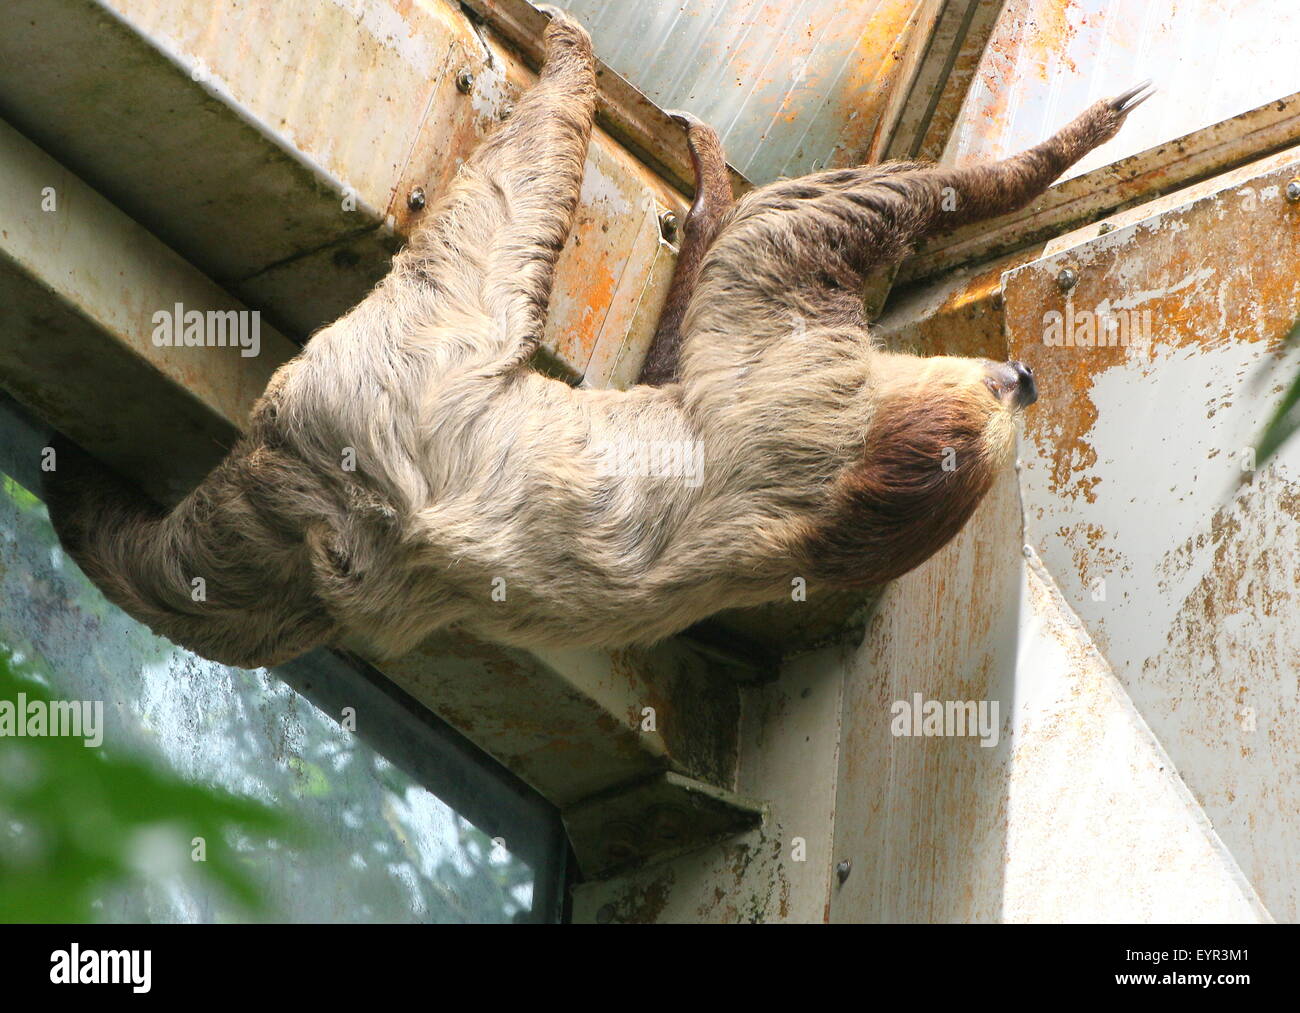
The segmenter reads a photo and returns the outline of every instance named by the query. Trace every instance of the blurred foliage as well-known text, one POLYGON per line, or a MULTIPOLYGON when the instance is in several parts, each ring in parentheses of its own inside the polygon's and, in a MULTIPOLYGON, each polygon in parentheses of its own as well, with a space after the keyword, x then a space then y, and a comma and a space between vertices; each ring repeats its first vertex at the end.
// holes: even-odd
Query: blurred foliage
MULTIPOLYGON (((1256 468, 1262 468, 1265 464, 1300 427, 1300 373, 1296 373, 1256 442, 1256 468)), ((1293 348, 1300 344, 1300 321, 1296 322, 1284 341, 1284 348, 1293 348)))
MULTIPOLYGON (((0 922, 85 922, 93 919, 92 902, 106 890, 137 877, 141 863, 189 862, 193 837, 204 840, 205 860, 191 864, 253 912, 266 906, 246 864, 227 842, 228 832, 255 837, 290 834, 292 828, 279 814, 262 805, 216 789, 189 784, 140 761, 86 746, 82 738, 48 735, 28 737, 0 736, 0 922)), ((52 697, 5 645, 0 642, 0 700, 50 703, 52 697)))
POLYGON ((108 748, 86 748, 80 739, 0 737, 0 921, 226 921, 251 917, 280 921, 505 921, 528 915, 534 876, 528 865, 493 842, 442 801, 271 673, 229 668, 200 659, 152 633, 109 603, 61 550, 41 500, 7 474, 0 478, 0 699, 47 699, 49 694, 104 701, 108 748), (190 862, 190 841, 198 835, 206 839, 207 863, 190 862), (252 793, 262 804, 237 797, 252 793))

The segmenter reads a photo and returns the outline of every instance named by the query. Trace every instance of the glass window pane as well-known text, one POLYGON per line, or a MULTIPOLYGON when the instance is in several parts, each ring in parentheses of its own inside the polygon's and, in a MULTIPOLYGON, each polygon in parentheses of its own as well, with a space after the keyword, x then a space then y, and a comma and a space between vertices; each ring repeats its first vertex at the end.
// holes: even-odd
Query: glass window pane
MULTIPOLYGON (((38 497, 40 453, 47 434, 0 394, 0 652, 16 660, 59 698, 103 702, 103 751, 112 756, 139 755, 157 770, 263 802, 307 833, 306 843, 274 839, 235 841, 238 859, 251 873, 267 906, 261 916, 275 920, 480 922, 553 919, 562 841, 557 815, 541 799, 374 673, 323 650, 275 670, 245 671, 208 662, 154 635, 105 600, 61 549, 38 497), (354 713, 356 734, 340 724, 354 713)), ((138 836, 139 877, 100 893, 91 916, 104 921, 226 921, 248 918, 249 911, 193 869, 189 833, 180 832, 182 860, 169 861, 165 825, 138 836)), ((41 868, 41 830, 6 818, 4 771, 13 766, 24 740, 0 736, 0 840, 26 840, 33 871, 41 868)), ((0 883, 22 871, 0 857, 0 883)))

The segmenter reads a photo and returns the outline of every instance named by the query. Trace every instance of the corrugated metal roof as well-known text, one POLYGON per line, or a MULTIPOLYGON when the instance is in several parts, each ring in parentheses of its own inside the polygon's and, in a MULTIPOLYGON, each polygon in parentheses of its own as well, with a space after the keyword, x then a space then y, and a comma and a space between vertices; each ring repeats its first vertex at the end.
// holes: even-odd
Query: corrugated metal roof
POLYGON ((589 27, 601 58, 663 107, 688 109, 716 126, 723 138, 731 163, 758 183, 863 159, 884 106, 911 26, 924 18, 925 0, 873 0, 847 5, 837 0, 690 0, 613 5, 604 0, 572 0, 566 6, 589 27))

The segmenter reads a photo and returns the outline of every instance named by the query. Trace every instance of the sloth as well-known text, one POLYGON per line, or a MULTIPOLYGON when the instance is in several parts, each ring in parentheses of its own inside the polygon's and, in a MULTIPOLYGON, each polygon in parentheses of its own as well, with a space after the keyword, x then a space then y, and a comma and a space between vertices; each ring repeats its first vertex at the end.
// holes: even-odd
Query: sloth
POLYGON ((924 562, 959 531, 1013 453, 1015 416, 1037 397, 1032 372, 1021 363, 888 353, 872 344, 861 295, 868 270, 901 259, 922 236, 1023 207, 1084 154, 1112 137, 1145 94, 1145 85, 1095 104, 1049 140, 1006 160, 962 169, 901 162, 826 171, 757 188, 732 204, 716 136, 685 116, 698 180, 673 285, 640 383, 624 391, 575 387, 530 367, 543 330, 556 262, 574 218, 597 99, 590 38, 574 19, 550 8, 541 73, 508 119, 474 151, 371 293, 276 371, 228 457, 173 509, 162 510, 74 446, 62 446, 45 488, 53 522, 67 552, 111 601, 159 634, 214 661, 245 667, 279 664, 321 644, 362 643, 381 658, 406 652, 440 627, 523 648, 653 644, 723 609, 781 600, 799 578, 812 588, 860 588, 894 579, 924 562), (612 448, 687 448, 697 474, 625 466, 612 448))

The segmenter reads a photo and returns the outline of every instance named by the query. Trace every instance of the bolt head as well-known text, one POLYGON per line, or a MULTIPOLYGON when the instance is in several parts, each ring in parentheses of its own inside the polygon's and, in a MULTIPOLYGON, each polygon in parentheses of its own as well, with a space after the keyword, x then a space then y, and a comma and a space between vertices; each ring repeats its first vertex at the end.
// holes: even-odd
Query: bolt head
POLYGON ((467 94, 472 90, 474 83, 474 74, 467 68, 461 68, 457 74, 456 79, 456 85, 458 90, 463 94, 467 94))
POLYGON ((1062 268, 1057 277, 1057 283, 1060 290, 1064 292, 1068 292, 1076 286, 1079 280, 1077 273, 1073 268, 1062 268))
POLYGON ((426 204, 426 198, 425 193, 422 187, 415 187, 409 192, 407 200, 408 208, 413 211, 418 211, 423 209, 426 204))
POLYGON ((1288 200, 1292 202, 1300 201, 1300 179, 1294 179, 1288 182, 1285 192, 1288 200))
POLYGON ((664 210, 659 216, 659 220, 661 232, 664 239, 670 242, 675 242, 677 238, 679 227, 678 218, 675 212, 671 210, 664 210))
POLYGON ((849 877, 852 866, 851 861, 846 859, 839 862, 836 867, 836 873, 839 884, 843 885, 849 877))

